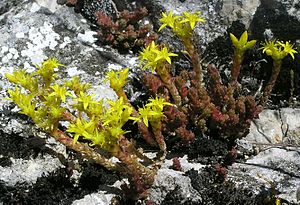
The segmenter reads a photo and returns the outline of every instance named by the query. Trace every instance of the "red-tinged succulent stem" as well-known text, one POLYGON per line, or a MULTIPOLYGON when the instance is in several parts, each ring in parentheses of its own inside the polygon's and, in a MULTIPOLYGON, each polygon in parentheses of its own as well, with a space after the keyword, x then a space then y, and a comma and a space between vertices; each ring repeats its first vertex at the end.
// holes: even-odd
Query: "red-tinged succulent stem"
POLYGON ((79 153, 85 158, 93 160, 98 164, 99 164, 110 170, 117 170, 123 173, 125 172, 125 169, 118 164, 114 163, 105 157, 98 153, 93 149, 86 144, 84 143, 79 142, 73 143, 73 139, 67 135, 67 134, 60 130, 56 129, 57 130, 53 130, 50 134, 53 138, 67 147, 79 153))
MULTIPOLYGON (((147 143, 155 147, 156 143, 154 139, 153 134, 150 133, 147 127, 144 123, 145 122, 141 121, 136 124, 138 124, 138 128, 144 139, 147 143)), ((124 101, 125 102, 130 106, 133 108, 133 114, 132 112, 133 117, 138 117, 138 113, 134 107, 133 107, 129 101, 127 96, 123 89, 121 90, 115 91, 117 95, 119 98, 122 97, 124 101)))
POLYGON ((230 84, 234 90, 237 84, 237 80, 240 73, 241 66, 243 59, 244 55, 242 54, 235 53, 233 60, 233 63, 231 69, 231 80, 230 84))
POLYGON ((196 74, 195 78, 196 78, 195 80, 200 83, 200 85, 202 84, 203 80, 202 67, 200 62, 200 58, 198 52, 193 43, 191 38, 185 38, 184 40, 183 38, 183 43, 190 57, 193 68, 193 70, 196 74))
POLYGON ((124 137, 122 137, 119 141, 119 147, 118 147, 114 150, 113 155, 119 159, 122 163, 126 164, 126 168, 128 169, 128 173, 126 174, 130 176, 130 178, 129 179, 134 187, 133 188, 137 191, 138 195, 139 195, 143 194, 146 190, 150 188, 154 181, 154 178, 157 172, 156 168, 151 169, 147 167, 140 163, 138 158, 136 155, 132 154, 131 150, 132 144, 124 137))
POLYGON ((77 121, 76 120, 76 117, 71 113, 69 111, 65 111, 62 115, 62 119, 66 121, 73 122, 77 121))
POLYGON ((273 68, 272 73, 267 85, 266 86, 264 90, 263 96, 262 96, 260 104, 263 106, 265 105, 271 93, 276 81, 281 69, 282 61, 283 60, 274 60, 273 63, 273 68))
POLYGON ((158 144, 160 149, 162 150, 163 154, 159 159, 160 162, 163 162, 165 159, 167 153, 167 149, 165 141, 161 131, 161 123, 159 122, 157 123, 152 123, 153 132, 156 140, 158 144))
POLYGON ((174 103, 177 107, 181 107, 182 103, 182 101, 179 93, 172 79, 172 77, 169 72, 166 66, 163 66, 163 67, 156 70, 157 73, 160 77, 162 81, 165 85, 171 94, 174 101, 174 103))

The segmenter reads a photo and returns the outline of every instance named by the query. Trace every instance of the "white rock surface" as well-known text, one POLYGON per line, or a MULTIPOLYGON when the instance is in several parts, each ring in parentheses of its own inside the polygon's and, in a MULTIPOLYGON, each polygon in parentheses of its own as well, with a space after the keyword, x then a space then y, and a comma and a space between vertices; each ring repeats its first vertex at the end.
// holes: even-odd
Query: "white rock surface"
POLYGON ((300 137, 299 133, 300 127, 300 109, 284 108, 279 110, 265 110, 260 114, 260 118, 256 120, 251 126, 251 131, 248 136, 242 139, 242 145, 241 146, 245 148, 245 142, 250 150, 252 146, 258 148, 257 150, 258 154, 250 158, 244 163, 236 163, 231 166, 229 170, 229 178, 242 187, 250 187, 254 189, 258 192, 260 186, 272 187, 280 192, 279 197, 293 203, 300 203, 300 199, 296 197, 300 186, 300 150, 299 145, 300 137))
POLYGON ((21 183, 26 182, 30 184, 35 183, 38 177, 47 176, 47 174, 54 171, 62 166, 58 158, 55 158, 49 155, 46 155, 43 157, 40 156, 34 159, 27 160, 21 159, 15 159, 11 158, 12 164, 11 166, 7 167, 1 167, 0 165, 0 179, 4 182, 9 186, 13 186, 17 183, 21 183))
POLYGON ((149 196, 150 200, 154 202, 156 204, 160 204, 167 194, 171 192, 176 189, 181 193, 181 197, 185 198, 185 200, 181 201, 182 205, 187 200, 195 202, 202 202, 201 197, 197 191, 192 188, 191 183, 191 179, 188 177, 183 175, 183 173, 178 171, 171 170, 171 169, 162 168, 160 169, 159 169, 155 180, 153 185, 149 192, 149 196))
POLYGON ((74 205, 107 205, 111 203, 111 200, 114 195, 110 194, 106 194, 102 192, 98 192, 100 193, 89 194, 91 195, 87 195, 82 199, 76 200, 71 204, 74 205))

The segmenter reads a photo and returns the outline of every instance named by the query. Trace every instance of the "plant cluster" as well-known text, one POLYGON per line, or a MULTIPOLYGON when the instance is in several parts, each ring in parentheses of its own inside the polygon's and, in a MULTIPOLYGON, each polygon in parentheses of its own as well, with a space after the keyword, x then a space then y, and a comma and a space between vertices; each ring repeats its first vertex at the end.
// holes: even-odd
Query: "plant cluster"
POLYGON ((87 0, 67 0, 64 4, 71 7, 74 7, 76 11, 80 12, 86 17, 96 23, 98 35, 98 41, 105 45, 110 45, 114 48, 118 49, 118 51, 124 53, 130 51, 136 52, 146 45, 153 41, 157 39, 157 34, 152 30, 152 26, 148 23, 143 22, 142 19, 148 16, 148 12, 146 8, 138 8, 133 11, 124 10, 122 11, 118 11, 117 7, 112 0, 104 0, 97 3, 98 4, 103 5, 107 4, 111 6, 113 10, 112 15, 108 15, 105 11, 105 9, 94 8, 87 0), (87 11, 88 14, 85 14, 84 7, 93 7, 93 9, 87 9, 96 11, 92 11, 92 16, 90 16, 91 11, 87 11))
MULTIPOLYGON (((58 141, 81 154, 85 158, 93 160, 110 170, 116 170, 127 176, 130 182, 130 188, 137 198, 145 196, 146 191, 152 184, 157 171, 167 155, 167 147, 165 139, 175 135, 190 143, 200 132, 209 134, 213 137, 235 139, 242 137, 248 132, 251 120, 257 118, 272 89, 273 82, 277 77, 272 75, 262 97, 259 101, 250 95, 243 95, 237 80, 241 67, 245 52, 254 46, 256 40, 248 41, 248 35, 246 30, 238 40, 232 33, 230 37, 235 48, 231 70, 231 79, 226 86, 222 81, 217 68, 213 65, 209 65, 207 69, 207 83, 203 79, 203 73, 200 61, 200 56, 193 44, 193 31, 198 22, 205 22, 199 12, 193 13, 185 12, 181 15, 174 16, 170 11, 160 19, 162 25, 159 30, 169 27, 182 41, 185 48, 185 52, 190 57, 192 69, 191 71, 184 70, 177 76, 171 75, 172 60, 177 54, 170 52, 169 48, 164 45, 158 45, 153 41, 140 52, 141 65, 145 69, 151 69, 152 72, 144 72, 144 82, 151 96, 142 107, 135 107, 131 105, 124 90, 127 80, 129 69, 125 68, 119 71, 111 71, 107 73, 107 79, 118 97, 115 101, 107 100, 107 107, 102 99, 97 100, 93 94, 89 94, 90 84, 80 82, 79 77, 75 77, 62 83, 57 83, 57 75, 54 68, 65 67, 55 59, 49 59, 36 66, 37 70, 31 74, 22 69, 17 69, 11 74, 6 75, 7 79, 16 85, 15 89, 8 90, 11 99, 20 108, 20 112, 30 117, 36 125, 58 141), (149 158, 128 137, 130 130, 125 130, 125 124, 135 124, 146 142, 159 148, 156 158, 149 158), (61 122, 68 122, 68 127, 62 127, 61 122), (111 157, 116 157, 119 161, 113 161, 111 157)), ((294 56, 295 51, 290 43, 278 41, 267 41, 261 49, 268 55, 272 56, 274 60, 274 70, 279 70, 283 58, 288 55, 294 56)), ((107 24, 114 24, 111 20, 103 16, 107 24)), ((131 16, 132 14, 124 12, 122 16, 131 16)), ((176 167, 180 170, 180 165, 175 160, 176 167)))
POLYGON ((169 133, 175 132, 177 136, 189 142, 195 137, 195 131, 209 134, 213 137, 227 138, 232 141, 238 138, 244 137, 249 131, 250 124, 253 119, 257 118, 271 93, 274 84, 280 71, 282 59, 289 55, 293 58, 295 53, 297 53, 289 42, 273 41, 268 41, 262 45, 261 49, 266 53, 273 58, 274 65, 273 72, 265 88, 261 99, 257 99, 252 95, 244 95, 238 82, 241 66, 244 58, 245 52, 256 44, 256 40, 252 40, 248 41, 248 34, 246 30, 239 39, 230 32, 230 38, 234 47, 234 54, 231 69, 231 78, 227 85, 221 79, 218 69, 212 64, 208 65, 207 70, 207 81, 203 82, 203 73, 200 61, 200 57, 193 45, 192 32, 198 22, 204 23, 206 21, 201 17, 199 12, 194 13, 184 12, 183 15, 174 15, 170 12, 161 14, 164 16, 160 19, 162 26, 158 29, 160 30, 168 26, 173 32, 182 42, 185 48, 184 52, 190 57, 192 71, 183 71, 177 76, 172 76, 171 71, 171 63, 170 56, 178 56, 168 51, 166 47, 162 45, 158 46, 153 43, 140 52, 140 58, 145 68, 151 68, 152 72, 144 75, 144 82, 151 94, 156 96, 158 95, 163 97, 176 105, 172 107, 167 107, 165 111, 166 117, 163 121, 165 132, 169 133), (161 63, 161 59, 164 59, 165 63, 161 63), (192 126, 192 129, 187 129, 192 126))
POLYGON ((148 12, 146 8, 140 8, 132 12, 127 11, 129 10, 120 11, 115 21, 114 20, 101 11, 96 12, 95 14, 99 28, 98 33, 100 41, 104 44, 112 45, 112 46, 120 51, 126 51, 130 50, 135 51, 157 39, 157 33, 151 32, 152 28, 150 24, 143 25, 139 21, 148 15, 148 12))
POLYGON ((130 105, 126 96, 123 91, 128 73, 128 69, 116 72, 112 71, 108 74, 108 78, 112 87, 120 97, 115 101, 108 100, 109 107, 103 106, 103 100, 95 100, 93 94, 88 94, 89 84, 81 83, 78 77, 73 78, 65 81, 61 84, 55 82, 57 77, 53 70, 58 67, 64 67, 54 59, 48 59, 40 66, 36 66, 37 70, 31 74, 22 69, 17 69, 11 74, 6 75, 7 79, 16 85, 15 89, 9 89, 8 92, 11 100, 17 104, 20 109, 20 113, 29 116, 36 125, 66 146, 80 153, 86 158, 91 159, 111 170, 117 170, 127 175, 131 181, 134 190, 140 194, 150 186, 154 179, 155 172, 159 164, 158 161, 154 161, 146 157, 141 151, 136 149, 131 141, 124 136, 128 131, 124 130, 123 126, 130 121, 137 124, 146 132, 148 131, 147 126, 152 125, 158 143, 165 154, 166 148, 160 133, 160 122, 163 117, 163 108, 166 106, 174 106, 160 97, 150 98, 148 103, 137 111, 130 105), (59 123, 63 121, 68 122, 69 126, 65 130, 59 123), (118 158, 121 162, 113 162, 110 158, 114 156, 118 158), (141 160, 153 166, 145 166, 139 161, 141 160), (105 152, 105 155, 99 153, 96 149, 102 149, 101 153, 105 152), (88 143, 81 142, 83 140, 88 141, 88 143))

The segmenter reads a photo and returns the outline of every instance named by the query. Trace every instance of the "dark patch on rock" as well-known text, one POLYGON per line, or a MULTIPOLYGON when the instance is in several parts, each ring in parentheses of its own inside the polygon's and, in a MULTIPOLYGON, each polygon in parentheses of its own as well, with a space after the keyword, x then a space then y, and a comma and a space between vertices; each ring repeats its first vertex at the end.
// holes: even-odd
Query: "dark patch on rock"
POLYGON ((12 163, 12 162, 9 157, 1 157, 0 160, 0 166, 5 167, 7 167, 11 165, 12 163))
POLYGON ((94 191, 98 189, 100 185, 111 185, 120 179, 119 175, 115 172, 104 169, 102 166, 96 164, 92 164, 88 162, 83 164, 82 170, 82 174, 79 180, 79 185, 84 189, 91 190, 89 191, 94 191))
POLYGON ((174 153, 176 153, 176 156, 182 156, 186 154, 187 154, 189 159, 203 164, 211 164, 222 163, 225 158, 227 154, 229 149, 231 149, 232 145, 229 145, 228 141, 225 140, 209 138, 208 136, 203 135, 201 136, 197 136, 194 141, 193 140, 190 144, 184 143, 179 143, 171 144, 168 140, 168 148, 171 152, 170 157, 173 157, 174 153))
POLYGON ((153 30, 156 31, 158 30, 161 24, 159 22, 159 18, 161 17, 161 13, 165 10, 162 5, 155 1, 151 0, 144 0, 139 2, 143 5, 142 6, 146 7, 149 13, 149 17, 153 26, 153 30))
POLYGON ((236 205, 240 204, 249 205, 253 205, 258 204, 254 194, 249 190, 243 190, 236 188, 233 182, 228 181, 221 183, 218 182, 218 175, 215 169, 211 168, 212 167, 208 167, 200 172, 193 170, 189 170, 186 174, 190 177, 193 188, 199 192, 203 200, 201 204, 206 205, 212 205, 231 204, 236 205))
POLYGON ((70 204, 74 201, 82 198, 86 195, 97 191, 101 185, 101 190, 107 191, 110 193, 114 193, 118 194, 118 189, 114 188, 111 188, 107 186, 112 184, 118 179, 117 175, 97 165, 86 164, 82 175, 79 180, 79 184, 76 184, 74 180, 69 178, 68 175, 67 170, 63 168, 59 169, 52 173, 47 176, 43 176, 37 179, 36 183, 32 185, 26 184, 27 183, 17 184, 13 187, 7 186, 2 182, 0 182, 0 202, 7 204, 19 204, 26 205, 45 204, 49 205, 60 204, 66 205, 70 204))
POLYGON ((261 0, 261 4, 258 8, 250 25, 250 29, 253 33, 255 39, 259 39, 260 40, 264 39, 264 35, 265 29, 270 29, 274 33, 274 37, 278 38, 285 41, 288 40, 294 41, 295 40, 300 39, 300 23, 297 18, 289 15, 287 11, 285 6, 280 2, 273 0, 261 0))
POLYGON ((5 13, 14 7, 23 2, 22 0, 1 0, 0 5, 0 15, 4 14, 5 13))
POLYGON ((30 146, 26 143, 27 139, 16 134, 11 134, 11 135, 4 133, 0 130, 0 138, 1 136, 0 145, 0 154, 5 157, 19 158, 28 159, 34 153, 30 152, 30 146))
POLYGON ((38 178, 36 183, 34 185, 22 184, 18 184, 13 187, 5 186, 4 183, 0 183, 0 201, 6 204, 32 204, 30 205, 39 204, 71 204, 75 200, 83 197, 88 192, 79 188, 81 187, 76 187, 66 176, 64 169, 60 169, 53 173, 50 173, 47 177, 45 176, 38 178))
POLYGON ((162 205, 200 205, 199 202, 194 202, 189 200, 187 201, 180 196, 183 195, 179 193, 183 190, 179 190, 178 188, 175 188, 173 191, 167 194, 164 200, 161 204, 162 205))

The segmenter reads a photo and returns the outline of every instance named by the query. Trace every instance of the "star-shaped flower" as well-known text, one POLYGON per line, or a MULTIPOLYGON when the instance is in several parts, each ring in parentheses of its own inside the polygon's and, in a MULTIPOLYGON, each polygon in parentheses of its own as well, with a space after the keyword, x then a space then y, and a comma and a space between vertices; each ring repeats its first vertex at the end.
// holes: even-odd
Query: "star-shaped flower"
POLYGON ((205 21, 205 19, 200 17, 200 12, 192 13, 188 12, 184 12, 183 15, 184 19, 180 21, 182 23, 189 22, 189 24, 192 30, 195 28, 196 24, 196 23, 200 22, 204 23, 205 21))
POLYGON ((174 24, 175 20, 179 18, 179 16, 173 16, 172 11, 171 11, 167 14, 163 12, 162 11, 162 15, 163 17, 159 20, 162 24, 163 23, 160 27, 158 31, 159 31, 166 27, 167 26, 171 27, 169 28, 174 28, 174 24))
POLYGON ((290 54, 293 59, 294 59, 294 53, 298 53, 294 48, 293 50, 293 45, 291 44, 287 41, 286 40, 285 45, 283 42, 279 42, 277 43, 283 47, 283 51, 287 54, 290 54))
POLYGON ((178 56, 177 54, 169 52, 167 48, 168 47, 164 47, 160 50, 158 50, 156 51, 157 55, 154 61, 156 62, 160 60, 166 60, 170 65, 171 63, 171 59, 170 57, 174 56, 178 56))

